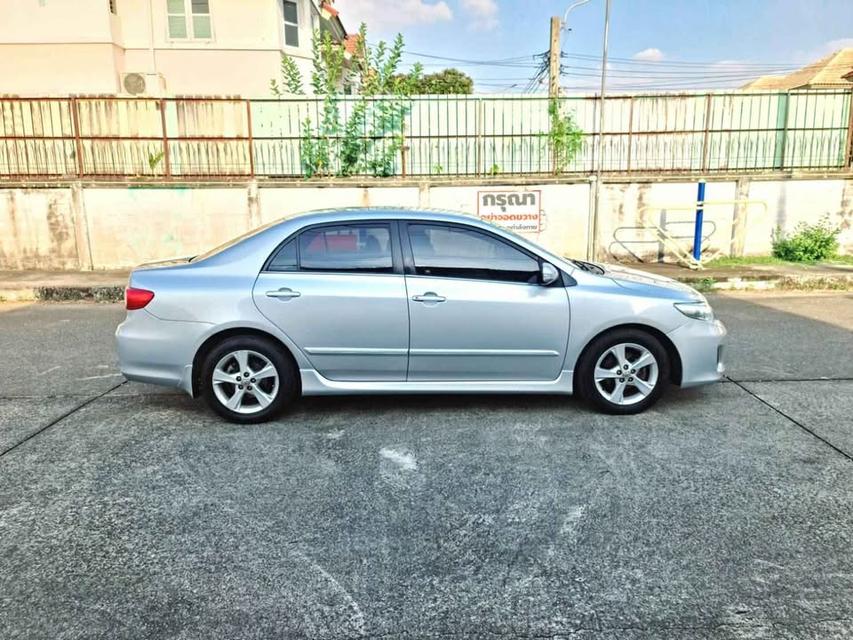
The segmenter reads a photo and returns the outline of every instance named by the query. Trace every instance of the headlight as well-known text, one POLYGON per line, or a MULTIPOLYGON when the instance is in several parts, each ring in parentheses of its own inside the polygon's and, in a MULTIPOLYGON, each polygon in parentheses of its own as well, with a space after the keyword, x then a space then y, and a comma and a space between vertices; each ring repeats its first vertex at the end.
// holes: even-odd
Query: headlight
POLYGON ((714 320, 713 310, 707 302, 687 302, 683 303, 675 303, 674 306, 683 314, 688 317, 699 320, 712 321, 714 320))

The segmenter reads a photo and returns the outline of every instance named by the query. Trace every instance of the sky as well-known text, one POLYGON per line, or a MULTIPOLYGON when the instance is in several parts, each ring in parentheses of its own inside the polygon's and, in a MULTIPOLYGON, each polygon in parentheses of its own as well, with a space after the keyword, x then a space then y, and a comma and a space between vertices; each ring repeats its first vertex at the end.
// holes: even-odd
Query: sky
MULTIPOLYGON (((608 90, 694 90, 740 86, 759 75, 787 73, 836 49, 853 46, 853 0, 612 0, 609 39, 608 90)), ((475 92, 491 93, 547 90, 547 85, 533 83, 542 60, 535 57, 548 49, 550 15, 563 15, 572 0, 337 0, 335 4, 348 30, 355 33, 361 20, 368 24, 368 41, 391 40, 398 31, 405 37, 405 68, 420 60, 428 73, 455 66, 475 78, 475 92)), ((567 30, 562 31, 563 71, 561 82, 565 92, 596 90, 599 85, 605 0, 591 0, 570 12, 567 30)))

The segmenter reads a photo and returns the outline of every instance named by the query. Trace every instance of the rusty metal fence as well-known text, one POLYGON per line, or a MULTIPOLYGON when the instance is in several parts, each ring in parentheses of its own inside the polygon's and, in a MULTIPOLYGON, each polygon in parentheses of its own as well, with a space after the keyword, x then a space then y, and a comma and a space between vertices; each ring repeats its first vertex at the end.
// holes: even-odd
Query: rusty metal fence
MULTIPOLYGON (((343 125, 335 134, 318 138, 312 126, 322 119, 323 102, 315 99, 255 100, 215 98, 118 98, 114 97, 30 98, 0 98, 0 178, 133 178, 166 179, 262 177, 303 177, 305 139, 326 144, 336 159, 345 140, 343 125)), ((601 169, 613 173, 719 173, 779 170, 850 170, 853 159, 853 91, 806 91, 617 95, 605 99, 601 169)), ((395 153, 391 174, 401 176, 466 176, 551 174, 553 170, 547 96, 421 96, 406 99, 403 126, 391 135, 377 135, 370 124, 389 98, 367 98, 367 117, 356 139, 365 147, 391 144, 394 137, 402 141, 395 153)), ((593 96, 561 97, 563 113, 571 113, 583 133, 581 150, 565 169, 565 173, 588 173, 598 167, 595 151, 601 99, 593 96)), ((337 103, 341 123, 346 123, 361 98, 348 96, 337 103)), ((333 163, 326 171, 333 176, 341 167, 333 163)))

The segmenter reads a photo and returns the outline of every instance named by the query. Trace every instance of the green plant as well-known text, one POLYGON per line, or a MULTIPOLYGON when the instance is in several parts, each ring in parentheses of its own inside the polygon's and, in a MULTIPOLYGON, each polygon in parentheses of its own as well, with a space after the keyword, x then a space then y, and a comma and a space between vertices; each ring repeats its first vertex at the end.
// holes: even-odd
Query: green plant
MULTIPOLYGON (((404 144, 404 121, 412 106, 406 97, 417 84, 423 68, 418 64, 406 75, 395 74, 401 60, 404 42, 399 33, 391 47, 382 41, 372 50, 367 44, 366 26, 362 24, 357 37, 357 47, 351 68, 346 67, 344 48, 332 41, 329 33, 315 32, 313 40, 313 69, 311 75, 311 87, 319 103, 316 122, 309 116, 302 121, 300 153, 303 174, 307 177, 334 175, 349 176, 364 172, 377 176, 391 176, 395 173, 396 160, 404 144), (360 89, 358 99, 350 99, 347 118, 342 116, 342 87, 353 84, 360 89)), ((282 78, 296 80, 286 73, 284 61, 282 67, 282 78)), ((279 89, 275 82, 270 84, 274 93, 279 89)))
POLYGON ((158 166, 163 160, 165 156, 164 151, 160 151, 155 153, 153 152, 149 153, 148 158, 148 164, 151 171, 154 172, 158 166))
POLYGON ((304 95, 302 75, 293 59, 285 54, 281 54, 280 72, 281 76, 281 85, 274 79, 270 79, 270 87, 271 91, 275 96, 280 97, 286 94, 304 95))
POLYGON ((715 287, 716 281, 714 278, 709 277, 705 277, 691 283, 694 288, 701 293, 705 293, 713 291, 715 287))
POLYGON ((550 119, 550 130, 547 134, 553 159, 552 166, 554 173, 562 173, 576 156, 581 149, 583 141, 583 132, 577 124, 572 113, 564 113, 563 108, 558 98, 554 98, 549 101, 548 111, 550 119))
POLYGON ((396 81, 408 84, 406 93, 423 95, 430 94, 450 95, 455 94, 472 94, 474 83, 472 78, 465 73, 454 68, 448 68, 438 72, 413 78, 406 74, 395 76, 396 81))
POLYGON ((344 67, 344 49, 333 41, 330 34, 315 31, 312 41, 313 66, 311 74, 311 84, 314 94, 321 100, 320 113, 315 127, 309 116, 302 122, 302 134, 300 147, 303 173, 308 177, 332 175, 335 162, 335 142, 342 129, 340 119, 340 97, 339 88, 347 72, 344 67))
POLYGON ((783 260, 794 262, 812 262, 832 258, 839 248, 838 237, 841 228, 834 227, 830 222, 828 216, 824 216, 820 221, 815 224, 810 225, 803 223, 798 224, 793 234, 787 236, 781 228, 777 228, 773 235, 773 256, 783 260))
POLYGON ((364 146, 364 169, 376 176, 386 177, 394 174, 396 160, 404 143, 404 121, 411 108, 411 104, 406 98, 417 84, 422 73, 422 65, 417 65, 401 80, 396 71, 402 57, 404 41, 399 33, 390 47, 382 40, 372 51, 366 44, 366 29, 363 24, 359 33, 359 42, 362 50, 356 58, 358 62, 358 72, 361 82, 361 98, 363 121, 371 123, 364 146), (378 100, 369 100, 373 96, 384 96, 378 100))
POLYGON ((501 169, 499 165, 495 163, 493 163, 489 169, 487 173, 491 176, 496 176, 500 173, 501 169))
POLYGON ((444 166, 439 163, 437 163, 432 166, 432 170, 431 173, 435 175, 441 175, 444 171, 444 166))

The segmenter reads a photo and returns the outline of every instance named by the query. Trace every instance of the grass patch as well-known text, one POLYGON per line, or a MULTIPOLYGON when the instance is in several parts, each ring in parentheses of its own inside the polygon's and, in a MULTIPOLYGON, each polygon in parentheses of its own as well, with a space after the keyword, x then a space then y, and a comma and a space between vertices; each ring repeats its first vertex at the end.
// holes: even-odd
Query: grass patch
POLYGON ((829 258, 816 262, 798 262, 788 261, 772 256, 752 256, 736 257, 722 256, 702 264, 706 267, 715 268, 731 268, 766 265, 778 265, 782 266, 789 265, 816 264, 830 264, 853 265, 853 255, 843 255, 829 258))
POLYGON ((794 264, 772 256, 750 256, 738 257, 722 256, 703 264, 707 267, 735 267, 759 265, 777 265, 794 264))

